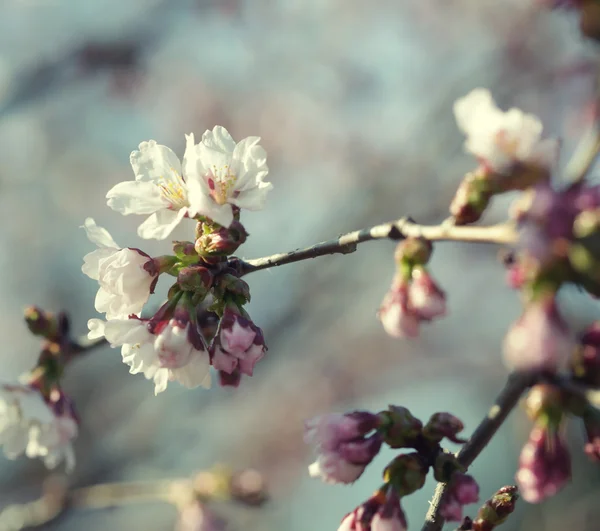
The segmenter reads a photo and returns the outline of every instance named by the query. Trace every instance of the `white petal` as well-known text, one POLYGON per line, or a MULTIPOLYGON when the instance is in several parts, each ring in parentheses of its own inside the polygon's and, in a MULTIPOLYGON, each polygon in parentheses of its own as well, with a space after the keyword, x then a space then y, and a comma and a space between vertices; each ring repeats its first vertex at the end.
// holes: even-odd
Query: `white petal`
POLYGON ((157 144, 153 139, 139 144, 139 151, 133 151, 130 156, 130 161, 136 177, 136 181, 144 181, 157 182, 169 177, 173 171, 181 176, 181 165, 179 159, 171 149, 163 145, 157 144))
POLYGON ((169 369, 159 369, 156 373, 154 377, 155 389, 155 396, 162 392, 166 390, 168 384, 169 378, 169 369))
POLYGON ((138 234, 141 238, 148 239, 154 239, 161 240, 167 238, 188 212, 188 208, 183 208, 177 211, 171 210, 161 210, 153 214, 142 223, 138 228, 138 234))
POLYGON ((207 377, 209 378, 208 383, 210 387, 210 362, 207 354, 194 351, 188 364, 183 367, 175 369, 171 369, 171 373, 172 377, 187 388, 191 389, 205 384, 207 377))
POLYGON ((111 248, 118 249, 119 247, 107 230, 101 227, 97 226, 95 220, 92 218, 85 218, 84 224, 81 228, 85 229, 88 239, 99 247, 102 248, 111 248))
POLYGON ((227 130, 221 126, 215 126, 212 131, 206 130, 202 137, 202 143, 209 148, 229 154, 233 153, 236 145, 233 139, 227 130))
POLYGON ((137 214, 150 214, 156 212, 169 206, 169 202, 165 199, 161 193, 160 188, 153 183, 144 181, 126 181, 116 184, 106 195, 108 206, 114 210, 124 215, 137 214))
POLYGON ((98 339, 104 337, 105 333, 105 327, 106 323, 102 320, 97 318, 93 318, 87 321, 89 331, 87 337, 91 340, 98 339))
POLYGON ((95 280, 99 280, 99 271, 101 262, 111 257, 116 253, 115 249, 106 247, 107 248, 101 248, 85 255, 83 259, 84 263, 82 266, 82 272, 89 277, 95 280))
POLYGON ((246 191, 241 191, 237 198, 233 198, 229 201, 238 207, 253 211, 259 210, 263 209, 266 202, 268 192, 273 188, 273 184, 266 182, 260 182, 257 186, 246 191))
POLYGON ((258 143, 261 137, 248 137, 237 144, 232 156, 232 171, 237 176, 237 180, 235 184, 235 190, 241 191, 250 189, 254 187, 266 177, 268 173, 268 168, 266 162, 266 151, 258 143))
POLYGON ((207 217, 219 224, 225 227, 229 227, 233 220, 233 213, 231 204, 220 205, 215 202, 210 195, 207 194, 205 189, 198 181, 190 181, 188 184, 188 191, 190 204, 189 211, 192 216, 199 214, 207 217))

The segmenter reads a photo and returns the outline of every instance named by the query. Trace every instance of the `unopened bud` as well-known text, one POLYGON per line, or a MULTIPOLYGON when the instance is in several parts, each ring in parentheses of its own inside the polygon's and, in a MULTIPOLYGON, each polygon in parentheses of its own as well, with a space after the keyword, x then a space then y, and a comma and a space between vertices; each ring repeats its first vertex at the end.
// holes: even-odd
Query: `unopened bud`
POLYGON ((385 482, 391 484, 399 496, 406 496, 422 488, 424 485, 428 469, 423 457, 417 452, 400 455, 390 462, 384 471, 384 478, 385 482))
POLYGON ((177 282, 181 289, 181 290, 195 293, 199 295, 203 298, 207 295, 211 288, 213 283, 213 273, 208 269, 201 266, 188 266, 190 267, 185 267, 180 270, 177 278, 177 282))
POLYGON ((390 405, 388 410, 384 411, 379 414, 385 426, 382 431, 385 443, 392 448, 412 447, 412 444, 421 433, 422 425, 421 421, 413 416, 407 408, 398 406, 390 405))
POLYGON ((237 302, 242 305, 250 301, 251 296, 250 293, 250 288, 246 282, 233 274, 225 273, 218 276, 215 282, 216 285, 215 296, 222 299, 227 295, 234 296, 237 302))
POLYGON ((460 438, 456 435, 464 429, 464 425, 460 419, 449 413, 442 412, 433 414, 423 429, 423 436, 432 441, 439 443, 444 437, 453 442, 462 444, 466 442, 466 439, 460 438))
POLYGON ((198 255, 205 257, 217 257, 228 256, 232 254, 246 241, 247 233, 242 224, 238 221, 233 221, 228 228, 222 227, 218 229, 210 228, 205 225, 202 233, 198 235, 195 245, 195 249, 198 255))
POLYGON ((52 341, 60 341, 68 336, 69 328, 69 322, 65 313, 54 314, 43 310, 39 307, 31 306, 25 310, 24 315, 26 323, 29 329, 34 335, 43 337, 52 341))
POLYGON ((496 492, 479 510, 476 517, 472 523, 472 531, 491 531, 498 526, 505 522, 508 517, 514 510, 519 497, 518 488, 515 486, 505 486, 496 492))
POLYGON ((492 184, 483 171, 477 171, 467 174, 461 183, 450 205, 450 212, 454 219, 456 225, 463 225, 473 223, 478 221, 489 205, 493 192, 492 184))
POLYGON ((439 482, 448 482, 456 472, 464 472, 465 468, 460 464, 455 455, 449 452, 442 452, 437 455, 433 468, 435 480, 439 482))
MULTIPOLYGON (((179 259, 184 260, 188 257, 196 257, 197 255, 194 247, 194 243, 187 241, 173 241, 173 252, 179 259)), ((186 262, 189 263, 189 261, 186 262)))
POLYGON ((399 266, 406 263, 410 264, 411 266, 420 265, 425 265, 429 260, 431 256, 433 248, 431 242, 423 238, 410 237, 399 243, 395 252, 395 261, 399 266))

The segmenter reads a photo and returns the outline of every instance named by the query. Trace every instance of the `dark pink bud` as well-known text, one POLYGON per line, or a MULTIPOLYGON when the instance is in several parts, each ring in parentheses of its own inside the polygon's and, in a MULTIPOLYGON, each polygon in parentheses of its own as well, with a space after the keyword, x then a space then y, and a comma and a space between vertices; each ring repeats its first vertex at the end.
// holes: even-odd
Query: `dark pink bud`
POLYGON ((384 440, 380 433, 376 433, 370 437, 365 436, 378 427, 380 420, 378 416, 367 412, 354 412, 346 415, 336 414, 320 416, 306 422, 305 435, 305 441, 316 448, 318 455, 316 462, 309 467, 309 474, 314 477, 320 477, 325 481, 331 483, 350 483, 358 479, 366 467, 378 453, 384 440))
POLYGON ((406 518, 402 509, 398 495, 391 489, 389 489, 385 501, 374 516, 371 522, 371 531, 407 531, 407 525, 406 518))
POLYGON ((457 437, 457 434, 464 429, 464 425, 461 420, 449 413, 442 412, 438 413, 435 413, 429 420, 423 429, 423 435, 427 438, 436 442, 440 442, 444 437, 455 443, 463 444, 467 440, 457 437))
POLYGON ((441 511, 442 516, 448 521, 462 521, 462 517, 463 506, 473 503, 476 503, 479 499, 479 486, 472 476, 460 473, 454 473, 449 483, 449 486, 442 502, 441 511))
POLYGON ((528 440, 521 453, 516 479, 523 497, 528 503, 538 503, 549 497, 553 496, 569 482, 571 477, 571 464, 569 452, 563 439, 558 430, 549 426, 538 424, 533 429, 528 440))
POLYGON ((231 307, 226 307, 222 317, 216 334, 210 346, 211 362, 215 369, 231 375, 235 371, 252 377, 255 364, 262 359, 267 349, 262 332, 252 321, 236 312, 231 307))

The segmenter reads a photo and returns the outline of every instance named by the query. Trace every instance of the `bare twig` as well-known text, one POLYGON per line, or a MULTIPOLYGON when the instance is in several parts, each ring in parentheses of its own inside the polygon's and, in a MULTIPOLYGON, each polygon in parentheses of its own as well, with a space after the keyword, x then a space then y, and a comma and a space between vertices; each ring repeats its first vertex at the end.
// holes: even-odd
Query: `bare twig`
POLYGON ((347 254, 356 251, 358 244, 368 241, 382 239, 399 240, 409 237, 422 237, 430 241, 458 241, 503 244, 510 244, 516 242, 516 232, 512 223, 508 222, 491 226, 456 226, 448 222, 433 226, 425 226, 414 223, 408 218, 401 219, 345 234, 336 239, 319 243, 307 248, 251 260, 240 260, 238 265, 243 275, 260 270, 331 254, 347 254))
POLYGON ((96 509, 128 505, 137 503, 160 502, 171 504, 180 509, 197 499, 205 501, 220 499, 229 499, 248 505, 258 505, 266 500, 266 488, 263 476, 256 471, 249 468, 233 475, 224 467, 216 467, 211 470, 201 472, 193 478, 180 478, 163 480, 101 484, 69 490, 65 478, 59 477, 51 477, 44 483, 42 497, 32 502, 8 506, 0 512, 0 531, 18 531, 29 528, 41 526, 57 518, 68 508, 96 509))
MULTIPOLYGON (((523 374, 515 373, 510 376, 491 409, 475 430, 470 438, 456 455, 459 462, 467 469, 487 445, 491 439, 506 419, 509 414, 516 405, 523 394, 536 380, 536 376, 532 374, 523 374)), ((421 531, 440 531, 444 524, 444 520, 440 514, 443 498, 447 489, 447 483, 438 483, 421 531)))

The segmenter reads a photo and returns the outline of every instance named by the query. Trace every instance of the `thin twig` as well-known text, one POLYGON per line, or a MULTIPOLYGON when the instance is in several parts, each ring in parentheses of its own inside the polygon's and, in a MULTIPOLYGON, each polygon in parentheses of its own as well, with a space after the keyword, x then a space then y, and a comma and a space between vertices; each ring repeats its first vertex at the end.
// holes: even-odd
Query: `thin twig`
POLYGON ((173 505, 181 510, 196 499, 200 499, 206 502, 219 499, 236 501, 251 506, 261 505, 267 498, 266 487, 263 476, 255 470, 249 469, 233 474, 223 467, 216 467, 211 470, 202 471, 193 478, 178 478, 163 480, 100 484, 68 490, 66 478, 54 476, 44 482, 42 497, 29 503, 7 506, 0 513, 0 531, 20 531, 24 529, 42 526, 57 518, 69 508, 99 509, 140 503, 161 502, 173 505))
MULTIPOLYGON (((523 394, 536 380, 535 375, 514 373, 510 376, 491 409, 475 430, 470 438, 456 455, 459 462, 467 469, 486 446, 516 405, 523 394)), ((438 483, 421 531, 440 531, 445 523, 440 513, 443 499, 447 489, 447 483, 438 483)))
POLYGON ((383 239, 399 240, 409 237, 422 237, 430 241, 458 241, 503 244, 510 244, 516 242, 516 232, 512 223, 508 222, 491 226, 456 226, 447 222, 433 226, 425 226, 414 223, 408 218, 401 219, 345 234, 336 239, 319 243, 307 248, 251 260, 240 260, 238 264, 242 275, 264 269, 331 254, 347 254, 356 251, 358 244, 368 241, 383 239))

